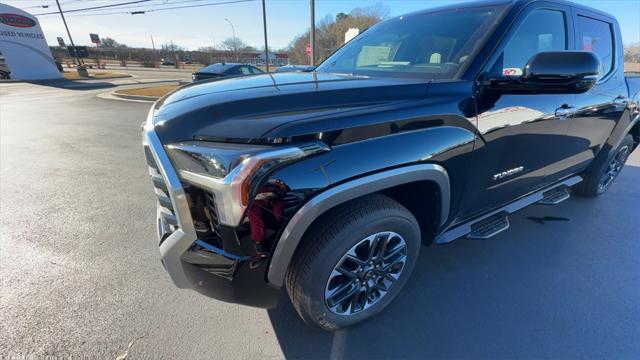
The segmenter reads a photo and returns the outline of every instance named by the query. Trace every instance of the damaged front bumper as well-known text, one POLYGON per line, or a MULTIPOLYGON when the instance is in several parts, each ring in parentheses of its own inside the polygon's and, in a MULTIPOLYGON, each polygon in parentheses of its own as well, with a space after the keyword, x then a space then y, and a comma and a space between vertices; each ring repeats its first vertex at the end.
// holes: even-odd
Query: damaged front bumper
MULTIPOLYGON (((219 247, 213 246, 204 239, 199 239, 192 219, 188 196, 162 145, 149 118, 143 130, 143 147, 158 200, 157 227, 160 252, 163 265, 176 286, 180 288, 190 288, 210 297, 224 301, 266 308, 275 306, 280 293, 279 289, 270 286, 266 280, 267 262, 260 254, 251 254, 237 255, 230 253, 219 247)), ((221 235, 229 237, 232 231, 223 231, 221 235)))

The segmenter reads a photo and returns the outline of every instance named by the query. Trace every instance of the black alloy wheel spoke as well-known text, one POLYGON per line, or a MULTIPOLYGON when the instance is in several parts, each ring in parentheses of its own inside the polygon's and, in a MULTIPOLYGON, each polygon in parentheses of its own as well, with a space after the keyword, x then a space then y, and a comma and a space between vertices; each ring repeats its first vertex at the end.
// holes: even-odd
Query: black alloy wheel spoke
POLYGON ((607 188, 619 174, 624 166, 628 153, 628 147, 626 146, 621 149, 618 152, 608 165, 607 169, 600 180, 599 186, 602 191, 607 188))
POLYGON ((354 315, 369 308, 386 295, 393 285, 399 278, 404 268, 407 254, 407 246, 405 240, 399 234, 392 232, 381 232, 367 237, 351 247, 335 266, 327 282, 325 289, 325 303, 331 312, 341 315, 354 315))

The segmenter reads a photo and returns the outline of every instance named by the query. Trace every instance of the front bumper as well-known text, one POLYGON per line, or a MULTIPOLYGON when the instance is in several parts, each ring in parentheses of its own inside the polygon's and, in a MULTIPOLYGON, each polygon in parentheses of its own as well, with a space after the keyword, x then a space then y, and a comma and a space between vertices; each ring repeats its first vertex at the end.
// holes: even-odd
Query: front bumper
MULTIPOLYGON (((149 118, 143 130, 143 145, 149 169, 158 199, 157 226, 159 245, 162 262, 171 279, 177 287, 193 289, 210 297, 224 301, 260 307, 274 307, 281 292, 266 282, 267 261, 257 256, 237 256, 222 249, 208 244, 197 236, 189 204, 188 196, 149 118)), ((224 236, 229 236, 230 231, 223 231, 224 236)), ((234 241, 240 241, 234 236, 234 241)))

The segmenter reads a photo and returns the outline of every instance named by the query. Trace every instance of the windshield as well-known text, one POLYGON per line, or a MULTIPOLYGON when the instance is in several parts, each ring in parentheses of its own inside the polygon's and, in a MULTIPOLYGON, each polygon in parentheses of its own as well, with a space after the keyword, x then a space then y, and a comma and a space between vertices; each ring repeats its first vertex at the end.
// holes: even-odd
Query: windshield
POLYGON ((484 6, 480 7, 413 14, 397 17, 378 24, 369 29, 344 46, 322 63, 318 68, 317 72, 338 73, 371 76, 401 76, 434 79, 453 79, 457 77, 465 62, 469 61, 477 48, 493 27, 502 11, 502 7, 494 6, 484 6))

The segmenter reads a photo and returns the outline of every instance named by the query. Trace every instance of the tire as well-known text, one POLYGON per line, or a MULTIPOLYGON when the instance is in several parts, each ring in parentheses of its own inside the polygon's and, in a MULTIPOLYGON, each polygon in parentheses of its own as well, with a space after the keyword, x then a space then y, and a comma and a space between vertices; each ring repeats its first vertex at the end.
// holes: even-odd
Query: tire
POLYGON ((574 187, 574 192, 578 195, 588 197, 593 197, 601 195, 608 190, 618 176, 632 151, 634 143, 632 135, 628 134, 623 139, 619 146, 614 150, 609 152, 607 156, 597 160, 591 169, 587 171, 583 181, 574 187))
POLYGON ((324 215, 309 228, 287 272, 286 285, 293 306, 304 321, 310 325, 331 331, 347 327, 372 317, 389 305, 407 281, 416 263, 420 249, 421 239, 419 224, 411 212, 397 202, 386 196, 376 194, 360 198, 334 208, 324 215), (360 295, 350 297, 351 301, 338 302, 340 295, 330 296, 336 289, 345 289, 343 294, 359 288, 354 292, 360 295), (371 257, 371 266, 366 260, 359 268, 356 263, 371 257), (387 243, 386 250, 370 245, 387 243), (336 271, 338 265, 348 276, 336 271), (348 251, 353 256, 347 259, 348 251), (384 276, 385 268, 389 273, 384 276), (379 257, 378 253, 386 254, 379 257), (365 299, 368 292, 370 297, 365 299))

